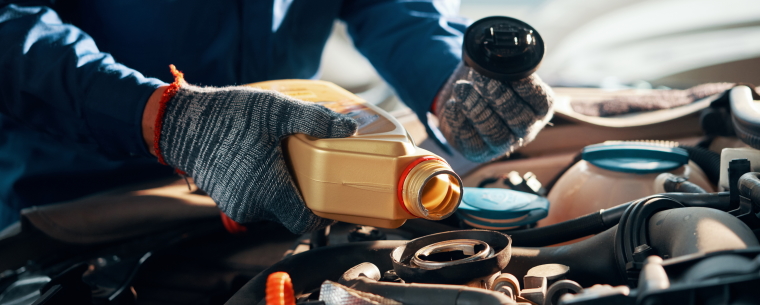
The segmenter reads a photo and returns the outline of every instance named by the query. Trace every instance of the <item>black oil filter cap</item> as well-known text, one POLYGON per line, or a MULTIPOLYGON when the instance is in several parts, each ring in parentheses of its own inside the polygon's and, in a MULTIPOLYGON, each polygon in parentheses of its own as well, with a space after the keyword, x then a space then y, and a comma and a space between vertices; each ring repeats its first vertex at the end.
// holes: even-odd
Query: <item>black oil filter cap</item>
POLYGON ((505 81, 511 81, 524 78, 536 71, 543 57, 545 50, 544 42, 538 32, 526 23, 514 18, 499 16, 494 16, 480 19, 468 27, 464 35, 463 52, 463 59, 466 64, 482 75, 495 79, 505 81))

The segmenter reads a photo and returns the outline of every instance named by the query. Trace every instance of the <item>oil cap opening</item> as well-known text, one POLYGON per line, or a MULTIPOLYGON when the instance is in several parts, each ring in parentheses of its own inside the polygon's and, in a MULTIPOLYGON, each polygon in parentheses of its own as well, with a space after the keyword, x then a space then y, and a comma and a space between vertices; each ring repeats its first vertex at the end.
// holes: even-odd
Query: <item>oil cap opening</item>
POLYGON ((411 163, 406 169, 399 182, 399 200, 403 208, 411 214, 417 217, 433 220, 440 220, 448 217, 456 211, 462 199, 463 184, 459 176, 452 170, 450 166, 441 159, 432 156, 418 159, 411 163))

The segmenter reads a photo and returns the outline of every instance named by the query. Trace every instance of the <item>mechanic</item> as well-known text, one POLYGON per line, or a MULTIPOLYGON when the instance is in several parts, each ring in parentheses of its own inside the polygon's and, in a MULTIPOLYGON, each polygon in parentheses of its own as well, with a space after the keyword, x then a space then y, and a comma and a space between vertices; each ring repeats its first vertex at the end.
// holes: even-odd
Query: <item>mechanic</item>
POLYGON ((441 134, 469 159, 481 162, 494 158, 530 141, 552 115, 551 89, 534 75, 516 82, 501 82, 484 77, 461 64, 461 40, 468 21, 456 16, 458 5, 455 1, 349 0, 318 1, 298 0, 250 1, 159 0, 107 1, 87 0, 0 3, 0 230, 19 219, 19 211, 25 207, 69 201, 119 186, 168 177, 178 172, 190 176, 233 220, 243 223, 264 219, 281 223, 294 232, 306 232, 333 222, 313 215, 303 202, 289 174, 279 144, 288 134, 303 133, 316 137, 345 137, 355 133, 357 122, 313 103, 305 103, 275 92, 232 86, 274 79, 318 78, 321 54, 335 19, 344 21, 356 47, 426 125, 429 110, 439 117, 441 134), (169 73, 170 64, 177 65, 197 87, 186 83, 177 69, 169 73))

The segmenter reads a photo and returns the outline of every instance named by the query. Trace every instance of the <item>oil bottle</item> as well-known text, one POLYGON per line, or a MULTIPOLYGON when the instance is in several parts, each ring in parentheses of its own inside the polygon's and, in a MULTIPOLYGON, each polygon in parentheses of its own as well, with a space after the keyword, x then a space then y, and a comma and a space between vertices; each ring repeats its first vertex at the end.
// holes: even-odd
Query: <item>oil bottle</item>
POLYGON ((441 220, 453 214, 461 202, 463 187, 462 181, 445 160, 426 150, 417 147, 402 125, 386 112, 331 82, 311 80, 278 80, 251 84, 248 86, 277 91, 303 101, 318 103, 332 110, 353 117, 359 124, 358 132, 349 138, 320 139, 301 134, 291 135, 282 142, 290 170, 307 206, 318 216, 351 223, 388 228, 400 227, 407 219, 418 218, 441 220))

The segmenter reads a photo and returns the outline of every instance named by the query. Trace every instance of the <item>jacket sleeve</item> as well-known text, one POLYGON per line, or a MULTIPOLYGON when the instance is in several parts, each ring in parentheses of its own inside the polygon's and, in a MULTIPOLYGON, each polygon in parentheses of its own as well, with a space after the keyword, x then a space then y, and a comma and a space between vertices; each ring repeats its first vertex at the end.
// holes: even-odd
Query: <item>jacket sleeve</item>
POLYGON ((47 7, 7 5, 0 7, 0 101, 0 119, 11 119, 25 127, 49 134, 60 140, 93 147, 112 158, 122 158, 130 156, 150 156, 142 138, 141 129, 142 112, 149 97, 155 89, 165 83, 156 79, 146 78, 142 74, 115 62, 111 55, 99 51, 91 37, 74 26, 62 23, 56 12, 47 7))
POLYGON ((419 0, 415 1, 403 0, 346 0, 341 11, 341 19, 347 23, 348 30, 357 49, 366 56, 380 74, 396 91, 401 100, 414 110, 423 122, 427 121, 426 116, 437 93, 461 60, 462 36, 469 21, 457 16, 459 1, 419 0))

